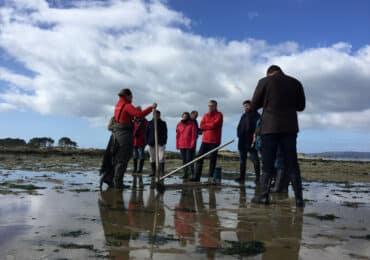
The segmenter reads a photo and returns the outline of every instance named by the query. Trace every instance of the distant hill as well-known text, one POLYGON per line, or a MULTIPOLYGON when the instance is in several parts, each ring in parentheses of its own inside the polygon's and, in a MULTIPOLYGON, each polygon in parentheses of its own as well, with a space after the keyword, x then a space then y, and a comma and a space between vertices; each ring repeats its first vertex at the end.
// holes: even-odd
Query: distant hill
POLYGON ((337 152, 329 152, 317 153, 305 154, 311 156, 316 156, 326 158, 332 158, 343 159, 341 158, 348 159, 370 159, 370 152, 363 152, 345 151, 341 151, 337 152))

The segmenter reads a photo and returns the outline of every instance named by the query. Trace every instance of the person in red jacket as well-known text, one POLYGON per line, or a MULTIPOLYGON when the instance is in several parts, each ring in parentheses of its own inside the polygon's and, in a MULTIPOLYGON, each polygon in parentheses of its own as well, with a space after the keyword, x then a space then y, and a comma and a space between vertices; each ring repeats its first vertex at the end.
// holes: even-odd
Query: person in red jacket
MULTIPOLYGON (((193 160, 194 156, 193 151, 196 145, 196 141, 198 133, 196 125, 190 118, 190 115, 187 111, 182 114, 182 120, 178 124, 176 130, 176 148, 180 150, 181 156, 184 164, 185 164, 193 160)), ((189 167, 184 168, 184 174, 183 179, 188 179, 189 175, 188 173, 190 167, 191 175, 192 177, 193 173, 193 168, 189 166, 189 167)))
MULTIPOLYGON (((145 117, 135 117, 134 120, 134 142, 133 163, 133 172, 136 173, 136 172, 141 173, 143 169, 144 162, 145 156, 144 150, 145 146, 145 130, 148 122, 145 117), (139 168, 138 165, 138 159, 139 161, 139 168)), ((136 107, 141 110, 140 106, 136 107)))
MULTIPOLYGON (((217 110, 217 102, 214 100, 210 100, 208 104, 209 112, 204 115, 202 119, 200 124, 200 128, 202 131, 202 141, 200 149, 198 153, 198 157, 202 155, 219 146, 221 142, 222 129, 223 121, 223 117, 222 113, 217 110)), ((210 155, 209 177, 213 177, 213 174, 216 166, 217 160, 217 151, 210 155)), ((203 158, 197 162, 196 167, 195 177, 190 180, 199 183, 202 172, 203 162, 203 158)))
POLYGON ((123 180, 124 174, 127 168, 128 163, 133 153, 133 148, 134 140, 133 131, 134 127, 133 122, 134 117, 144 117, 149 114, 152 110, 157 107, 157 104, 155 103, 143 110, 138 109, 132 105, 132 101, 133 97, 132 92, 128 89, 122 89, 119 93, 119 99, 115 107, 114 116, 115 122, 113 125, 113 134, 115 146, 115 151, 113 156, 114 168, 114 174, 113 183, 115 188, 119 189, 123 189, 123 180))

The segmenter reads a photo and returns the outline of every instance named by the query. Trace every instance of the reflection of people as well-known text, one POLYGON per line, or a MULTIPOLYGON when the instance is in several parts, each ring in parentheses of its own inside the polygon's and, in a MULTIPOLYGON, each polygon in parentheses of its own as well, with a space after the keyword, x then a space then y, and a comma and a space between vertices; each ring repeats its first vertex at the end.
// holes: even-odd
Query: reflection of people
MULTIPOLYGON (((189 162, 193 160, 194 155, 193 151, 194 151, 196 145, 196 141, 198 133, 197 132, 197 128, 194 121, 190 120, 190 114, 187 112, 183 112, 181 121, 177 124, 176 131, 176 148, 180 150, 181 155, 182 159, 184 165, 189 162)), ((191 173, 191 176, 193 176, 193 168, 189 166, 189 167, 184 168, 184 172, 183 179, 188 179, 189 175, 189 168, 191 173)))
POLYGON ((112 247, 109 253, 109 258, 118 259, 129 259, 130 256, 129 245, 130 240, 134 240, 141 236, 149 234, 148 239, 148 243, 155 243, 155 234, 162 230, 165 222, 165 213, 162 196, 155 196, 155 191, 151 189, 145 204, 144 201, 144 190, 133 190, 129 200, 126 204, 123 198, 123 193, 115 189, 109 189, 106 191, 102 191, 98 202, 102 224, 107 245, 112 247), (121 250, 123 246, 126 250, 121 250), (125 205, 129 205, 126 209, 125 205))
POLYGON ((286 164, 286 169, 294 189, 297 207, 303 207, 304 203, 302 193, 302 184, 299 166, 297 156, 296 143, 298 128, 297 111, 303 111, 305 107, 305 96, 302 84, 295 78, 285 75, 279 66, 273 65, 267 69, 267 76, 259 81, 252 100, 252 109, 256 110, 263 108, 261 128, 262 148, 263 173, 262 180, 262 194, 252 200, 254 203, 269 204, 269 187, 271 176, 274 170, 274 164, 276 157, 278 147, 280 146, 284 155, 286 164))
MULTIPOLYGON (((158 150, 159 164, 159 168, 160 176, 164 176, 165 160, 165 147, 167 143, 167 126, 166 122, 161 119, 161 114, 159 110, 157 110, 156 113, 157 118, 158 136, 158 150)), ((151 176, 154 177, 155 175, 156 166, 155 161, 156 154, 155 147, 155 136, 154 121, 154 117, 148 124, 146 128, 145 137, 146 143, 148 144, 149 148, 150 159, 151 165, 151 171, 152 169, 151 176)))
POLYGON ((152 109, 158 107, 155 103, 142 111, 136 108, 132 104, 133 96, 130 89, 122 89, 119 93, 119 99, 115 107, 114 115, 115 121, 113 125, 113 134, 115 142, 114 165, 114 176, 113 180, 114 184, 114 187, 119 189, 123 188, 123 178, 129 161, 132 156, 133 152, 133 143, 134 139, 133 134, 133 117, 143 117, 149 114, 152 110, 152 109))
MULTIPOLYGON (((245 189, 241 188, 239 198, 239 208, 237 218, 238 222, 236 231, 236 235, 239 242, 243 242, 255 240, 260 241, 264 241, 266 246, 273 244, 280 245, 277 247, 268 248, 262 255, 262 259, 270 260, 281 259, 299 259, 300 243, 302 237, 303 215, 303 210, 293 210, 290 205, 277 205, 274 207, 268 209, 269 214, 261 213, 264 217, 254 217, 251 223, 251 216, 244 211, 246 207, 246 194, 245 189)), ((258 194, 260 186, 257 186, 256 194, 258 194)))
POLYGON ((197 193, 197 199, 196 199, 199 212, 199 222, 200 226, 199 235, 199 243, 201 247, 207 251, 207 255, 208 259, 215 259, 216 249, 221 246, 220 241, 221 237, 220 230, 220 223, 216 208, 216 201, 215 190, 212 188, 208 189, 209 193, 209 209, 206 209, 203 202, 201 190, 197 193))
MULTIPOLYGON (((198 153, 198 157, 206 153, 219 146, 221 142, 221 137, 223 121, 223 117, 222 113, 217 110, 217 102, 214 100, 210 100, 208 104, 209 112, 204 115, 201 121, 200 127, 202 131, 202 143, 198 153)), ((202 173, 203 163, 204 159, 200 159, 196 164, 195 177, 190 180, 199 183, 202 173)), ((209 177, 213 177, 214 171, 216 167, 217 159, 217 151, 210 155, 209 177)))
POLYGON ((193 193, 193 189, 188 189, 184 188, 186 189, 182 189, 179 204, 175 207, 174 221, 176 233, 179 238, 182 245, 185 246, 187 241, 194 242, 195 232, 194 226, 195 220, 195 214, 196 212, 193 193))
POLYGON ((131 236, 131 229, 129 225, 128 212, 125 207, 123 196, 123 193, 117 190, 113 189, 109 189, 106 191, 102 191, 98 202, 103 229, 107 245, 113 246, 109 253, 109 258, 120 259, 129 259, 130 250, 121 250, 115 248, 118 246, 124 246, 129 249, 129 243, 131 236))
POLYGON ((245 182, 245 178, 247 166, 247 156, 249 152, 254 166, 256 178, 255 182, 259 184, 260 172, 260 162, 257 150, 252 146, 253 140, 253 136, 256 128, 256 124, 260 117, 259 112, 251 110, 251 101, 247 100, 243 102, 244 112, 239 122, 237 129, 237 135, 239 139, 238 142, 238 148, 240 155, 240 174, 239 178, 235 179, 235 181, 243 184, 245 182))

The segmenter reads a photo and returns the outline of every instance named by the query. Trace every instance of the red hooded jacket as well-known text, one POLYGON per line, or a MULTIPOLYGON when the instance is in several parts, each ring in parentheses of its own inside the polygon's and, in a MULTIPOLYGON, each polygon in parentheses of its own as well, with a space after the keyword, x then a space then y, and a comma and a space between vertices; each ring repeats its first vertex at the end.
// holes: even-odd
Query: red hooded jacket
POLYGON ((133 118, 136 117, 144 117, 149 114, 152 110, 150 106, 143 110, 142 111, 134 107, 131 103, 131 102, 126 99, 122 97, 121 96, 115 107, 114 115, 115 119, 118 123, 125 124, 132 124, 133 118), (123 109, 121 110, 121 109, 123 105, 125 105, 123 109))
POLYGON ((222 129, 223 121, 223 117, 222 113, 216 110, 216 111, 206 113, 203 117, 200 124, 200 129, 203 131, 202 142, 205 143, 220 144, 221 142, 222 129))
POLYGON ((145 134, 146 128, 148 121, 144 118, 142 118, 140 128, 139 127, 139 121, 135 120, 134 123, 134 146, 137 147, 141 147, 145 146, 145 134))
POLYGON ((176 130, 176 148, 179 149, 191 149, 195 148, 198 132, 196 124, 191 120, 189 120, 185 123, 184 124, 181 120, 178 124, 176 130))

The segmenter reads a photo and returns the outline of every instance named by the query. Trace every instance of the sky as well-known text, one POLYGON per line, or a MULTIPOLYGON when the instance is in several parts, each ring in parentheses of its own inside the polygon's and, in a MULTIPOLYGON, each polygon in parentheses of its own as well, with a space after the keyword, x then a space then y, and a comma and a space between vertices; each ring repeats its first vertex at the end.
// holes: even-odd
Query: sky
MULTIPOLYGON (((105 148, 109 135, 106 126, 113 112, 119 90, 124 87, 130 87, 134 94, 134 104, 144 106, 156 101, 169 127, 168 150, 175 150, 175 127, 183 111, 198 110, 202 116, 206 111, 208 99, 217 99, 220 110, 224 115, 223 142, 236 138, 236 126, 242 112, 242 101, 252 97, 257 81, 263 77, 269 64, 279 64, 286 73, 299 79, 303 84, 307 100, 306 110, 299 114, 300 133, 298 139, 298 151, 306 153, 329 151, 370 151, 370 29, 370 1, 365 0, 347 1, 290 0, 282 1, 252 0, 248 1, 180 0, 152 1, 128 0, 124 1, 0 0, 0 138, 15 137, 28 140, 36 136, 49 136, 57 140, 63 136, 69 136, 82 147, 105 148)), ((237 149, 235 144, 228 149, 237 149)))

